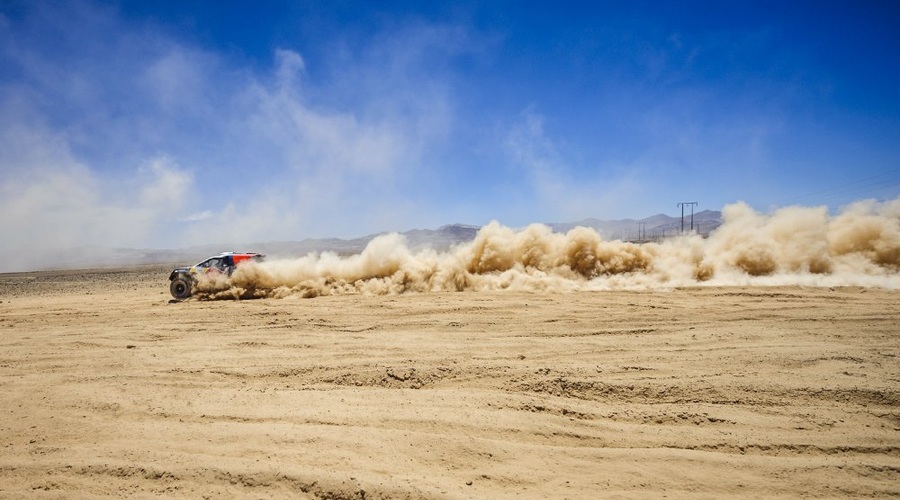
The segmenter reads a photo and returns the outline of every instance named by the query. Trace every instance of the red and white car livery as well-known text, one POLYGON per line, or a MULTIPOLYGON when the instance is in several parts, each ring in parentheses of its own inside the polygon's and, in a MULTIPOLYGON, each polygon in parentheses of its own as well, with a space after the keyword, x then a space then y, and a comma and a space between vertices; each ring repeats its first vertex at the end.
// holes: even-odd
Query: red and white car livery
POLYGON ((252 252, 223 252, 223 253, 210 257, 193 266, 174 269, 170 274, 170 291, 174 298, 181 300, 189 298, 192 294, 192 289, 200 277, 205 276, 225 275, 229 277, 239 265, 248 262, 261 262, 265 256, 261 254, 252 252))

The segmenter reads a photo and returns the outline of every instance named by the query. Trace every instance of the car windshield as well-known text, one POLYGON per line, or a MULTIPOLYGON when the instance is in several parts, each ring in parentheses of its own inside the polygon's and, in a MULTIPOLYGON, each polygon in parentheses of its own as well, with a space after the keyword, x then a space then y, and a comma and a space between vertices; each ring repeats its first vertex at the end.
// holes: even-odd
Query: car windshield
POLYGON ((210 258, 205 261, 200 263, 196 267, 204 268, 217 267, 221 267, 221 258, 210 258))

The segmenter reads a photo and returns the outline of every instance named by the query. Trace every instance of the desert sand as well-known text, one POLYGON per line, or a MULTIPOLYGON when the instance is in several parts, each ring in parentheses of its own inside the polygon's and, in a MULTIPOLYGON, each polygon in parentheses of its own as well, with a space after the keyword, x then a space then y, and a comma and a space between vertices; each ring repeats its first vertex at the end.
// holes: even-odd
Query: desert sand
POLYGON ((883 497, 900 495, 900 292, 876 287, 697 287, 636 291, 475 291, 222 300, 171 302, 165 268, 0 274, 0 498, 71 498, 104 496, 150 498, 558 498, 883 497))

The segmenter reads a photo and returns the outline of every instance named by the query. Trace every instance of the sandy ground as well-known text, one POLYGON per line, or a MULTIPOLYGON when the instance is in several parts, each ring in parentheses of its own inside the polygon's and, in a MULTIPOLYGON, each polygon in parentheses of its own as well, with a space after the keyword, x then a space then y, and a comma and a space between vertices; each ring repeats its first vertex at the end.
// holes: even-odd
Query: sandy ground
POLYGON ((169 303, 165 268, 138 268, 121 271, 82 271, 0 275, 0 498, 136 497, 365 498, 831 497, 900 496, 900 294, 896 291, 856 288, 694 288, 669 291, 545 293, 472 292, 169 303))

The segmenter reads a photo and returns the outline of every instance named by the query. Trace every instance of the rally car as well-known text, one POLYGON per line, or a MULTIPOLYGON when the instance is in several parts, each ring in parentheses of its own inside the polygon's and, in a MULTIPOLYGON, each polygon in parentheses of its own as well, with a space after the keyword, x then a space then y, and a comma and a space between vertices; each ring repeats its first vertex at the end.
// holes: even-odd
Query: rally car
POLYGON ((169 277, 170 283, 170 291, 173 297, 180 300, 189 298, 192 294, 192 290, 201 276, 212 276, 221 275, 230 276, 238 265, 247 262, 261 262, 265 256, 258 253, 247 253, 226 252, 213 256, 191 267, 173 269, 169 277))

